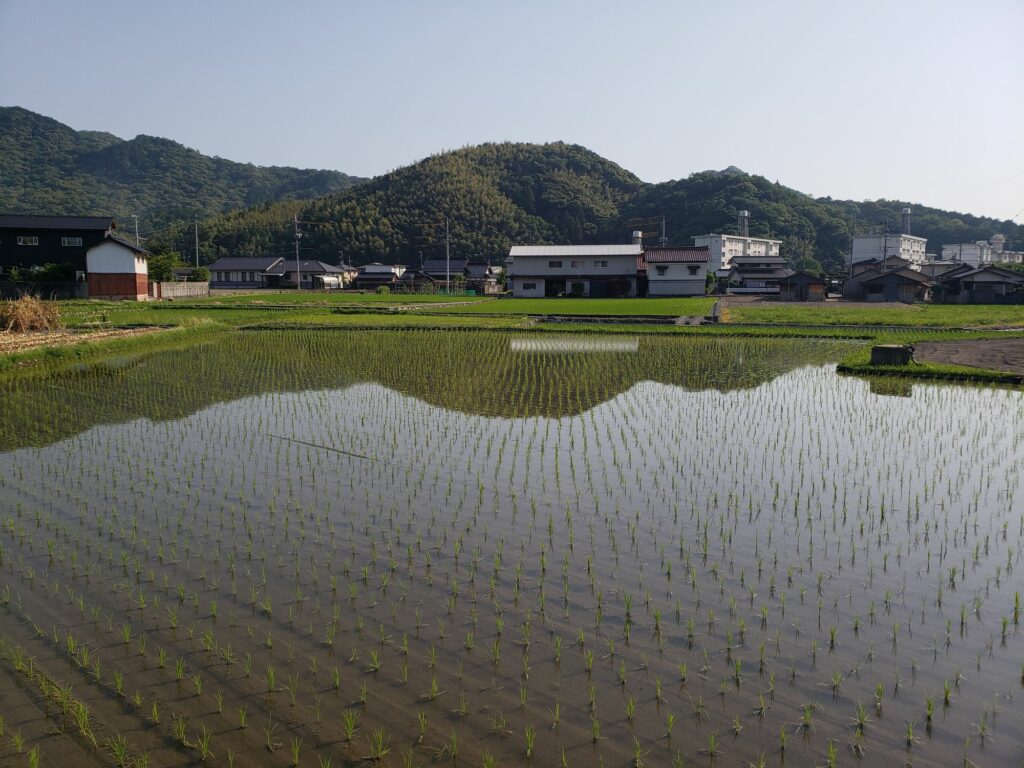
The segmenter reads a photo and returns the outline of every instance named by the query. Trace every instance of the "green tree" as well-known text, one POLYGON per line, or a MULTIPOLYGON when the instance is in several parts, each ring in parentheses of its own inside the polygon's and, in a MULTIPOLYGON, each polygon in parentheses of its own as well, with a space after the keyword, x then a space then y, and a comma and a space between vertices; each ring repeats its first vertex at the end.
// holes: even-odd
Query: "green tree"
POLYGON ((148 262, 148 266, 149 280, 156 282, 172 281, 174 277, 174 270, 185 267, 179 252, 171 252, 162 254, 155 254, 149 257, 148 262))

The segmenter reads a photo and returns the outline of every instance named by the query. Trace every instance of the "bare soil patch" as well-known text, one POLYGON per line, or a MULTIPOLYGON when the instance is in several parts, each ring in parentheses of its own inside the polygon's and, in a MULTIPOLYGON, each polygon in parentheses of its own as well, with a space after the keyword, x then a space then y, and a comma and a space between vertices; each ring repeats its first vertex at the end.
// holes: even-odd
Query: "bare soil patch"
POLYGON ((164 329, 155 327, 147 328, 115 329, 84 332, 60 331, 17 333, 0 333, 0 354, 9 354, 26 351, 41 347, 62 347, 87 342, 91 342, 122 338, 156 332, 164 329))
POLYGON ((1024 375, 1024 339, 993 339, 954 341, 922 342, 915 344, 915 359, 921 362, 932 362, 956 364, 1003 371, 1024 375))

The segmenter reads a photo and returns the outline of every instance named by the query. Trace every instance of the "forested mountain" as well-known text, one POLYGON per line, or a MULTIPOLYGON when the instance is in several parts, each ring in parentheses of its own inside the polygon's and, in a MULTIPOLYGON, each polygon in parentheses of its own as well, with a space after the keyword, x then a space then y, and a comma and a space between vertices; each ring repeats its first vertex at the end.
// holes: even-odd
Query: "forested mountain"
POLYGON ((191 262, 195 254, 192 216, 200 211, 200 256, 206 264, 223 255, 294 254, 293 217, 302 220, 302 255, 333 263, 387 261, 410 264, 443 253, 445 216, 449 219, 452 256, 503 261, 511 244, 625 242, 633 229, 656 230, 651 221, 665 218, 668 238, 674 244, 689 244, 692 236, 712 232, 735 233, 737 210, 751 211, 750 234, 784 240, 783 255, 797 265, 840 272, 852 235, 898 228, 901 208, 912 207, 914 233, 929 238, 928 251, 939 253, 944 243, 972 242, 1000 232, 1019 248, 1024 248, 1024 225, 940 210, 901 201, 854 202, 812 197, 734 167, 692 174, 689 178, 651 185, 583 147, 559 142, 540 145, 516 143, 486 144, 443 153, 354 186, 356 179, 337 172, 258 167, 205 156, 168 140, 142 136, 126 141, 105 133, 75 131, 55 121, 20 108, 0 108, 0 212, 108 214, 121 217, 121 227, 130 226, 129 214, 139 213, 143 231, 158 229, 146 242, 154 250, 178 250, 191 262))
MULTIPOLYGON (((511 244, 624 242, 643 219, 647 232, 658 228, 648 220, 664 217, 670 242, 689 245, 691 236, 713 232, 735 233, 737 210, 751 211, 751 234, 784 240, 783 255, 798 265, 840 272, 852 235, 899 228, 901 208, 912 207, 914 233, 929 238, 929 251, 940 252, 942 243, 973 242, 999 232, 1024 247, 1024 227, 1007 221, 943 211, 901 201, 852 202, 813 197, 735 168, 697 173, 686 179, 648 185, 617 165, 580 146, 561 143, 542 144, 485 144, 437 155, 352 188, 306 203, 269 204, 200 221, 201 249, 205 262, 227 254, 270 253, 284 255, 294 254, 292 217, 303 220, 302 255, 330 262, 390 261, 411 264, 443 252, 444 219, 449 216, 452 255, 503 261, 511 244)), ((153 245, 193 253, 190 227, 165 232, 153 245)))
POLYGON ((349 187, 360 179, 336 171, 306 170, 283 167, 260 167, 207 156, 167 139, 140 135, 127 141, 107 133, 77 131, 50 118, 16 107, 0 107, 0 212, 13 213, 108 215, 119 217, 123 228, 129 215, 137 214, 144 230, 198 214, 205 217, 266 202, 314 198, 349 187))
MULTIPOLYGON (((358 194, 338 193, 304 204, 272 204, 199 222, 204 260, 227 254, 258 253, 293 254, 293 217, 296 213, 303 222, 302 255, 334 263, 343 258, 357 264, 384 259, 413 264, 443 252, 445 217, 449 219, 452 255, 502 260, 513 242, 585 242, 598 240, 643 185, 641 181, 618 166, 581 147, 562 144, 488 144, 434 156, 360 185, 358 194)), ((185 224, 176 232, 168 232, 153 244, 191 253, 190 231, 185 224)))

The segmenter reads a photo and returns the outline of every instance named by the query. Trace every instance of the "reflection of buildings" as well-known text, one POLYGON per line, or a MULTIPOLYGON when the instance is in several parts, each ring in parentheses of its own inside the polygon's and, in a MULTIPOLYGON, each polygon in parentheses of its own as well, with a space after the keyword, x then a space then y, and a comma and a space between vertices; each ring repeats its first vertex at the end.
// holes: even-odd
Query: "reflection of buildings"
POLYGON ((562 336, 535 335, 526 337, 510 339, 509 350, 515 352, 589 353, 601 352, 634 353, 639 350, 639 337, 594 338, 582 335, 562 336))

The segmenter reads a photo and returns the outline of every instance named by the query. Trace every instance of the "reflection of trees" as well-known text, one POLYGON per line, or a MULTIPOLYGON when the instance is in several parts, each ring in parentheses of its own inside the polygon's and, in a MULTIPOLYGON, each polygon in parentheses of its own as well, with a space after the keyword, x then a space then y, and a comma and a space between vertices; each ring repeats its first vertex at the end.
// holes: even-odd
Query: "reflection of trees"
POLYGON ((141 417, 155 421, 182 418, 212 404, 267 392, 344 387, 359 382, 375 382, 446 409, 499 417, 566 416, 582 413, 647 379, 693 390, 750 388, 803 364, 820 364, 836 358, 839 345, 798 340, 747 339, 706 337, 642 337, 637 352, 561 353, 509 352, 510 335, 499 333, 288 331, 235 333, 214 342, 112 360, 47 376, 17 377, 0 382, 0 449, 47 444, 103 423, 117 423, 141 417))

